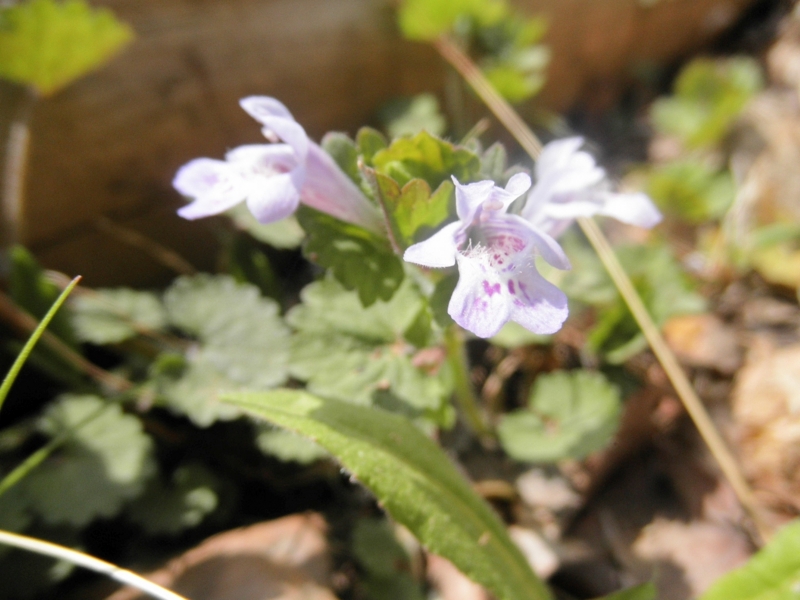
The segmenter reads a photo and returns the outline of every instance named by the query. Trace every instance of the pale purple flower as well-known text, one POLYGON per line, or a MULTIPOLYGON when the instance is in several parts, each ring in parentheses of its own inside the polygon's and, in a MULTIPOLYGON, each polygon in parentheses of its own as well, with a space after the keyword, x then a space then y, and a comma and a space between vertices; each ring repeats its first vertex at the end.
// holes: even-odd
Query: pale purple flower
POLYGON ((538 230, 521 217, 506 212, 510 204, 531 187, 529 175, 519 174, 511 178, 504 190, 490 181, 483 181, 462 186, 455 178, 458 221, 447 225, 427 240, 409 247, 403 256, 406 261, 432 268, 442 268, 458 264, 459 280, 448 306, 448 313, 460 325, 480 337, 494 336, 508 320, 513 320, 535 333, 548 334, 558 330, 568 315, 567 299, 563 293, 539 274, 535 265, 535 256, 540 255, 550 264, 560 269, 570 269, 569 262, 562 249, 552 237, 538 230))
POLYGON ((337 218, 382 233, 383 227, 379 212, 325 151, 308 138, 302 126, 296 122, 286 107, 273 97, 252 96, 240 100, 241 107, 264 126, 262 132, 269 141, 282 143, 240 146, 227 153, 224 161, 200 157, 179 168, 172 185, 183 195, 195 200, 178 210, 178 214, 188 220, 219 214, 244 201, 257 220, 263 223, 278 221, 294 213, 300 202, 337 218))
POLYGON ((573 137, 549 142, 544 148, 535 165, 536 181, 520 214, 535 226, 556 238, 577 218, 598 215, 608 216, 629 224, 649 228, 661 221, 661 215, 648 196, 642 193, 615 193, 610 190, 604 170, 598 166, 590 154, 580 149, 584 142, 582 137, 573 137))

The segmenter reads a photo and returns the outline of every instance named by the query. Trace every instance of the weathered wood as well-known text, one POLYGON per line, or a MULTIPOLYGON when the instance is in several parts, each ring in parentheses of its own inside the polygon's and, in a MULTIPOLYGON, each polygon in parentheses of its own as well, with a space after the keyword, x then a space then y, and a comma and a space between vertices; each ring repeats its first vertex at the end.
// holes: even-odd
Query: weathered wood
MULTIPOLYGON (((442 88, 443 65, 428 46, 403 42, 396 33, 392 11, 386 0, 107 0, 96 4, 108 6, 137 30, 137 40, 107 67, 36 106, 33 118, 32 150, 21 229, 22 238, 50 267, 86 274, 88 284, 128 282, 138 284, 168 277, 151 260, 93 230, 91 220, 101 214, 130 225, 208 267, 214 241, 207 228, 182 222, 171 214, 181 202, 169 183, 177 167, 195 156, 221 156, 227 148, 261 139, 257 125, 238 107, 238 98, 251 94, 275 95, 285 102, 314 138, 331 129, 351 131, 370 120, 377 108, 390 98, 442 88)), ((548 40, 554 53, 549 81, 542 99, 551 108, 562 109, 587 100, 596 106, 609 105, 639 66, 663 64, 693 51, 724 29, 752 0, 660 0, 648 8, 636 0, 520 0, 522 10, 545 13, 550 22, 548 40)))

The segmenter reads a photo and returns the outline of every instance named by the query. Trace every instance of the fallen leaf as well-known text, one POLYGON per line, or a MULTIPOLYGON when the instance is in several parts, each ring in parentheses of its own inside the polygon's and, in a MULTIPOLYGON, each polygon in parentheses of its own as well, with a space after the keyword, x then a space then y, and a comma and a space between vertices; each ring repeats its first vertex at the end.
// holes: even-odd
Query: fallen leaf
MULTIPOLYGON (((326 600, 336 600, 336 596, 326 587, 331 568, 326 537, 327 524, 320 515, 308 512, 225 532, 210 538, 197 547, 169 562, 164 568, 145 576, 149 579, 193 600, 326 600)), ((105 600, 144 600, 145 596, 135 589, 123 588, 105 600)))
POLYGON ((711 368, 728 375, 733 374, 741 364, 741 354, 735 329, 726 324, 713 314, 705 314, 673 316, 664 326, 664 334, 668 343, 683 363, 693 367, 711 368))

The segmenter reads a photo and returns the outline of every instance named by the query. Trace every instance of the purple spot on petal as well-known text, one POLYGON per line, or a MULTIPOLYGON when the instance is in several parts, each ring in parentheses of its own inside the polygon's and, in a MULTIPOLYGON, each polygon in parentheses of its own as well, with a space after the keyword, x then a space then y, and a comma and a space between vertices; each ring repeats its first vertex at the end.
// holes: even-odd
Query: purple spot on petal
POLYGON ((509 280, 508 283, 508 288, 511 295, 516 295, 515 287, 514 282, 513 280, 509 280))
POLYGON ((484 280, 483 285, 484 292, 490 297, 497 293, 501 293, 501 284, 497 283, 490 285, 488 281, 484 280))

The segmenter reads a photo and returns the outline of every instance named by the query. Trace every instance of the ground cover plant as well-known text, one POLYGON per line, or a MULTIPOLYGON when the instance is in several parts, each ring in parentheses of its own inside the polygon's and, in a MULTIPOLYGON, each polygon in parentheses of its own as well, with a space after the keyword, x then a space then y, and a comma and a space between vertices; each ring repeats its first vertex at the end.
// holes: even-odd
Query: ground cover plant
MULTIPOLYGON (((186 202, 176 212, 186 220, 217 218, 222 240, 218 273, 198 273, 152 241, 152 246, 181 273, 165 290, 91 289, 41 266, 23 246, 6 246, 7 287, 0 300, 8 374, 0 390, 0 596, 11 598, 257 597, 542 599, 553 598, 795 598, 800 577, 797 406, 797 214, 768 169, 785 147, 766 136, 758 150, 740 140, 754 131, 769 131, 769 112, 757 108, 798 93, 792 70, 769 74, 753 55, 690 59, 676 75, 671 89, 639 108, 651 128, 650 154, 608 161, 597 141, 551 126, 532 131, 510 105, 528 101, 540 91, 548 58, 542 20, 520 16, 503 1, 407 2, 398 5, 398 28, 408 39, 432 45, 459 78, 460 99, 485 109, 485 118, 459 132, 431 95, 394 103, 380 113, 385 124, 312 139, 279 98, 249 95, 239 102, 265 140, 228 149, 224 156, 194 157, 174 174, 173 186, 186 202), (219 533, 146 580, 89 556, 147 570, 219 533), (99 571, 133 587, 119 591, 74 566, 99 571), (248 572, 243 555, 262 562, 248 572), (303 540, 283 554, 286 540, 303 540)), ((36 103, 112 57, 132 36, 126 25, 80 1, 31 0, 0 9, 0 75, 25 86, 36 103)), ((8 143, 4 201, 21 202, 26 145, 8 143)))

